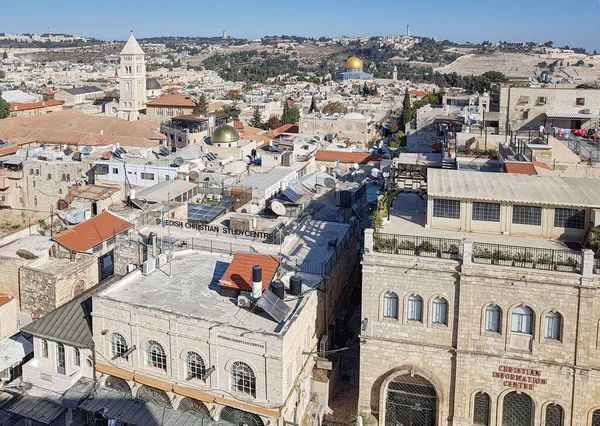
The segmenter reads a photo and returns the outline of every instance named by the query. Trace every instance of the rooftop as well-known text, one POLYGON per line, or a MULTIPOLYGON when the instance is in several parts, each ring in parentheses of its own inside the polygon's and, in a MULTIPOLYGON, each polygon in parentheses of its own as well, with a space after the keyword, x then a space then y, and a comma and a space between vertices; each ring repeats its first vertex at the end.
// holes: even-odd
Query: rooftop
POLYGON ((10 104, 10 112, 22 111, 29 110, 45 108, 50 107, 59 106, 63 104, 63 102, 56 100, 47 100, 49 101, 44 101, 28 103, 15 102, 10 104))
POLYGON ((182 180, 176 180, 170 181, 164 181, 153 186, 145 189, 138 193, 136 198, 151 203, 157 203, 174 199, 175 197, 192 189, 197 186, 196 184, 182 180))
POLYGON ((152 100, 146 103, 147 106, 160 107, 158 106, 175 107, 184 107, 191 108, 195 107, 195 103, 190 96, 183 94, 167 94, 152 100))
POLYGON ((342 163, 350 163, 367 164, 371 162, 377 162, 381 161, 382 157, 381 155, 374 155, 367 153, 344 152, 338 151, 320 150, 316 150, 316 161, 324 161, 333 162, 338 160, 342 163))
POLYGON ((88 94, 92 93, 103 92, 103 91, 104 90, 94 86, 84 86, 86 87, 82 87, 67 89, 62 89, 66 92, 73 95, 77 95, 88 94))
POLYGON ((227 270, 219 282, 220 286, 228 288, 235 288, 244 291, 252 291, 252 267, 258 265, 262 267, 262 273, 263 291, 267 288, 273 279, 280 263, 280 258, 275 256, 246 253, 237 253, 233 259, 227 270))

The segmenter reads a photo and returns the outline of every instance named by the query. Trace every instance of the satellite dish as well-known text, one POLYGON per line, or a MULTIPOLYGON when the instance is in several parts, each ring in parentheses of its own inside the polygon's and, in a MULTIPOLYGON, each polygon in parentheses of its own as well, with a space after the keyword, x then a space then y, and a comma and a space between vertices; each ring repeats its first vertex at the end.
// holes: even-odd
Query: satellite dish
POLYGON ((281 202, 277 201, 273 201, 271 204, 271 210, 276 214, 279 216, 281 216, 285 215, 286 211, 285 207, 281 202))
POLYGON ((184 159, 181 157, 177 157, 173 160, 173 164, 178 167, 184 164, 184 159))
POLYGON ((325 178, 323 182, 325 186, 331 188, 335 188, 335 180, 332 178, 325 178))
POLYGON ((244 160, 243 160, 245 164, 250 165, 252 162, 252 160, 250 156, 248 156, 244 157, 244 160))
POLYGON ((199 178, 199 173, 195 171, 191 171, 189 174, 189 177, 190 179, 195 181, 196 180, 199 178))
POLYGON ((24 259, 31 260, 37 259, 39 257, 29 251, 22 249, 18 249, 16 252, 16 254, 20 257, 24 259))
POLYGON ((371 171, 371 173, 372 177, 377 178, 379 176, 380 172, 380 170, 376 168, 373 168, 371 171))
POLYGON ((326 172, 327 168, 325 166, 321 166, 320 169, 321 172, 326 172))
POLYGON ((103 153, 101 157, 105 160, 109 160, 111 158, 112 154, 110 151, 107 151, 103 153))
POLYGON ((82 210, 76 209, 72 209, 67 213, 66 220, 69 224, 78 224, 84 221, 84 213, 82 210))
POLYGON ((353 166, 354 170, 358 170, 360 167, 358 163, 354 163, 353 166))
POLYGON ((252 204, 250 209, 252 214, 256 215, 258 213, 260 209, 259 209, 258 205, 252 204))

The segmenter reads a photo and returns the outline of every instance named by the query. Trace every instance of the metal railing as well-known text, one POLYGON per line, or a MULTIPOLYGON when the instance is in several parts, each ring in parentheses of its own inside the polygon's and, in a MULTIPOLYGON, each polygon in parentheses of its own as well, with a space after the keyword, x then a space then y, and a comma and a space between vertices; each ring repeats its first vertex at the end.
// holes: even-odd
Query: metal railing
POLYGON ((583 254, 581 251, 562 249, 548 249, 481 243, 473 243, 473 262, 481 264, 492 264, 496 265, 517 267, 566 272, 582 272, 583 254))
POLYGON ((596 274, 600 274, 600 252, 594 252, 594 260, 593 273, 596 274))
POLYGON ((428 257, 444 258, 457 260, 461 260, 463 251, 461 240, 453 239, 422 237, 405 235, 380 233, 375 234, 373 247, 376 252, 392 254, 410 255, 428 257))

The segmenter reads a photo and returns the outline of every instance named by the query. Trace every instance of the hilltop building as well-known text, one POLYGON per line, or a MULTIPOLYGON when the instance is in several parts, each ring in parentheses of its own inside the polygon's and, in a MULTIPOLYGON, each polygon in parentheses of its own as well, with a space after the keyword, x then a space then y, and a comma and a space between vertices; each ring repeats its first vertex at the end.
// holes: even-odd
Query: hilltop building
POLYGON ((346 72, 341 72, 336 75, 337 79, 341 81, 374 81, 374 75, 363 71, 363 62, 357 57, 353 56, 347 60, 346 65, 346 72))

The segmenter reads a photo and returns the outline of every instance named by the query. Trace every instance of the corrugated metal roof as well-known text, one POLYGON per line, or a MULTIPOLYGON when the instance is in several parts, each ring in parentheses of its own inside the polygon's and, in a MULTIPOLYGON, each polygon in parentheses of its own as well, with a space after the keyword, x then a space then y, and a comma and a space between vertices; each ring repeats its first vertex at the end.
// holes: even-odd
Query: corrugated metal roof
POLYGON ((93 344, 93 338, 91 329, 92 325, 91 321, 92 301, 91 294, 86 298, 80 298, 73 300, 49 313, 43 316, 38 320, 22 328, 22 330, 34 336, 82 348, 92 348, 93 344))
POLYGON ((19 334, 3 340, 0 344, 0 370, 3 370, 12 366, 14 363, 22 361, 25 357, 33 352, 33 346, 31 342, 21 334, 19 334))
POLYGON ((250 175, 234 186, 245 188, 249 188, 251 187, 260 190, 266 190, 282 181, 291 175, 297 173, 296 169, 285 167, 276 167, 265 173, 258 173, 250 175))
POLYGON ((546 115, 549 118, 573 119, 600 119, 600 114, 584 113, 562 112, 547 112, 546 115))
POLYGON ((25 395, 10 403, 5 407, 2 408, 13 414, 48 425, 50 424, 67 410, 62 406, 42 398, 25 395))
POLYGON ((133 227, 133 224, 109 212, 103 212, 103 213, 69 230, 64 231, 53 237, 53 240, 70 250, 77 252, 84 252, 116 235, 133 227))
POLYGON ((488 201, 505 201, 515 203, 557 205, 579 207, 600 207, 600 186, 597 179, 569 178, 563 178, 555 176, 532 176, 520 174, 496 173, 476 173, 464 171, 437 169, 428 169, 428 196, 438 198, 470 199, 488 201))

